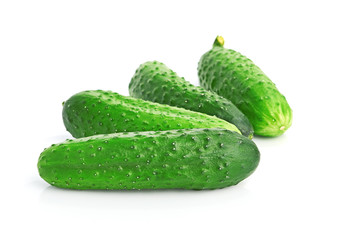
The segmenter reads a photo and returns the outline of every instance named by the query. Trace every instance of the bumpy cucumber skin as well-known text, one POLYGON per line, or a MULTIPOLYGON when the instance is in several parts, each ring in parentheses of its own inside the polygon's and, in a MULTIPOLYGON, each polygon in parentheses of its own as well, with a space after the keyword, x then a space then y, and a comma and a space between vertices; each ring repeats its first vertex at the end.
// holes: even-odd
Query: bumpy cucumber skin
POLYGON ((278 90, 273 82, 249 59, 238 52, 223 47, 223 42, 218 37, 215 42, 213 48, 202 56, 198 65, 198 73, 201 86, 218 94, 230 100, 246 115, 252 124, 256 135, 267 136, 278 136, 282 134, 291 126, 292 120, 292 111, 284 96, 278 90))
POLYGON ((189 111, 185 109, 173 107, 129 97, 124 96, 108 91, 97 90, 95 91, 85 91, 74 95, 64 103, 63 112, 63 119, 65 127, 75 138, 84 137, 100 134, 104 134, 120 132, 151 131, 179 129, 202 128, 223 128, 241 133, 235 126, 221 119, 201 113, 189 111))
POLYGON ((223 119, 235 125, 241 132, 245 136, 252 138, 253 134, 253 127, 245 115, 232 103, 228 100, 214 93, 193 85, 188 82, 183 78, 180 77, 174 72, 161 62, 154 61, 142 64, 136 71, 129 85, 129 90, 130 96, 163 104, 184 108, 189 110, 203 113, 223 119))
POLYGON ((135 132, 100 135, 72 140, 68 140, 62 143, 53 145, 42 152, 39 158, 38 165, 39 174, 47 182, 55 187, 74 189, 194 189, 198 190, 222 188, 237 184, 254 172, 259 162, 260 154, 255 144, 247 138, 237 133, 223 129, 185 129, 156 132, 135 132))

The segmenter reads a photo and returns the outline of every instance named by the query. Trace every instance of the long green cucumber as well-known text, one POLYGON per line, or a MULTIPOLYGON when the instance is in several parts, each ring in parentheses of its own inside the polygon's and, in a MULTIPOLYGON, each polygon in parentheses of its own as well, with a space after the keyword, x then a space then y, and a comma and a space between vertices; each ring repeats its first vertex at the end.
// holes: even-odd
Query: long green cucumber
POLYGON ((235 125, 241 132, 244 135, 252 138, 253 134, 253 128, 246 116, 232 103, 228 100, 212 92, 208 91, 203 88, 192 85, 183 78, 179 76, 165 65, 156 61, 143 63, 136 71, 129 85, 129 90, 130 96, 163 104, 184 108, 189 110, 203 113, 223 119, 235 125))
POLYGON ((235 126, 221 119, 201 113, 189 111, 185 109, 173 107, 129 97, 124 96, 108 91, 97 90, 95 91, 85 91, 74 95, 64 103, 63 112, 63 120, 66 128, 75 138, 90 136, 100 134, 105 134, 119 132, 147 131, 198 128, 222 128, 238 132, 240 132, 235 126))
POLYGON ((39 158, 38 165, 39 174, 47 182, 56 187, 75 189, 210 189, 224 188, 238 183, 249 176, 258 166, 260 154, 255 144, 247 138, 237 133, 223 129, 191 129, 183 130, 179 130, 119 133, 95 136, 66 141, 62 143, 53 145, 42 152, 39 158))
POLYGON ((218 94, 232 101, 248 118, 253 125, 255 134, 263 136, 277 136, 282 134, 291 126, 292 120, 292 111, 284 96, 280 93, 273 82, 249 59, 238 52, 223 47, 224 43, 223 38, 218 36, 215 41, 212 49, 204 54, 201 58, 198 65, 198 73, 201 86, 218 94))

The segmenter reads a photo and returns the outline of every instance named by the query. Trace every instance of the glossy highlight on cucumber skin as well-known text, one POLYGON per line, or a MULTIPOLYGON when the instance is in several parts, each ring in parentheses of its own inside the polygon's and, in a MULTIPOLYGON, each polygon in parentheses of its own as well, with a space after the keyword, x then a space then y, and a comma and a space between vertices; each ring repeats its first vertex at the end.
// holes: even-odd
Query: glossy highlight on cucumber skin
POLYGON ((163 104, 184 108, 189 110, 203 113, 223 119, 235 125, 245 137, 253 138, 253 127, 245 115, 232 103, 228 100, 212 92, 208 91, 201 87, 194 86, 178 75, 161 62, 155 61, 143 63, 136 71, 129 85, 129 90, 130 96, 163 104))
POLYGON ((174 129, 207 128, 223 128, 241 133, 236 126, 221 119, 204 114, 183 109, 142 100, 130 97, 123 96, 110 91, 95 90, 97 91, 86 91, 75 94, 63 104, 63 121, 66 128, 75 138, 84 137, 100 134, 104 134, 120 132, 147 131, 169 130, 174 129))
POLYGON ((224 43, 223 38, 218 36, 215 41, 212 49, 204 54, 201 58, 198 65, 198 73, 201 86, 218 94, 228 99, 238 107, 248 118, 253 126, 256 135, 267 136, 272 137, 281 135, 291 126, 292 120, 292 111, 285 97, 280 93, 273 82, 249 59, 238 52, 223 47, 224 43))
POLYGON ((235 185, 253 173, 259 162, 260 154, 255 144, 247 138, 237 133, 223 129, 179 129, 179 130, 119 133, 94 136, 72 140, 68 140, 62 143, 53 145, 42 152, 38 162, 38 169, 41 177, 51 185, 62 188, 77 189, 193 189, 197 190, 222 188, 235 185))

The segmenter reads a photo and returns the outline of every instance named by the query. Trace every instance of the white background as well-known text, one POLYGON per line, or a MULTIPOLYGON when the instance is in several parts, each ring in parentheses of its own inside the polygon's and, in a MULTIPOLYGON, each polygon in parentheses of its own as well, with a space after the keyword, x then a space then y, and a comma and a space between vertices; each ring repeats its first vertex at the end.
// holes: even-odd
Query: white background
POLYGON ((336 176, 337 169, 336 144, 336 119, 337 45, 336 28, 337 22, 335 1, 181 1, 81 1, 13 1, 0 1, 0 70, 1 138, 0 199, 1 239, 227 239, 337 239, 336 176), (288 100, 294 112, 293 126, 282 136, 277 138, 253 138, 261 151, 261 162, 255 173, 239 185, 222 190, 206 191, 83 191, 61 190, 50 186, 39 177, 36 165, 40 152, 51 144, 71 137, 64 128, 61 116, 62 102, 79 91, 93 89, 112 90, 124 95, 128 95, 128 84, 136 68, 142 63, 149 60, 161 61, 194 84, 198 84, 196 67, 200 56, 210 49, 217 34, 225 37, 225 46, 239 51, 252 59, 275 83, 288 100))

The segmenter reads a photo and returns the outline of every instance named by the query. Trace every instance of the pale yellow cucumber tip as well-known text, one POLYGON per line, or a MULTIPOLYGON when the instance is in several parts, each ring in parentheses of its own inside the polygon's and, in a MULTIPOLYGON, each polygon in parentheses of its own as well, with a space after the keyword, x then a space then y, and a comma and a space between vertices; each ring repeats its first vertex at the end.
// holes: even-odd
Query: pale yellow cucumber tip
POLYGON ((285 128, 285 126, 281 126, 280 129, 282 132, 285 128))
POLYGON ((224 44, 224 38, 221 36, 217 36, 217 40, 219 43, 219 44, 223 46, 224 44))
POLYGON ((223 47, 224 45, 224 38, 221 36, 217 36, 213 44, 213 47, 223 47))

